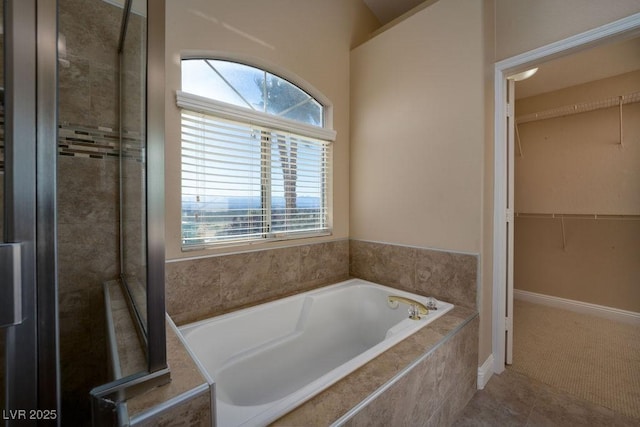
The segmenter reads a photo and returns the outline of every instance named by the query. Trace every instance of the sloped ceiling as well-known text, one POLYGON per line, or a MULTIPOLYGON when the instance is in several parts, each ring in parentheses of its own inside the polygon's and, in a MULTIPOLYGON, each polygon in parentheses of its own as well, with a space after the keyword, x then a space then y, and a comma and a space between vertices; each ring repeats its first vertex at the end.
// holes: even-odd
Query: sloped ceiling
MULTIPOLYGON (((531 78, 516 83, 516 98, 523 98, 617 75, 640 69, 640 38, 633 39, 593 48, 541 64, 537 73, 531 78)), ((363 0, 383 25, 388 23, 424 2, 424 0, 363 0)))
POLYGON ((516 83, 515 95, 518 99, 610 77, 640 69, 640 37, 593 48, 553 60, 539 65, 537 73, 530 78, 516 83))
POLYGON ((424 2, 424 0, 362 0, 369 8, 383 25, 384 25, 420 4, 424 2))

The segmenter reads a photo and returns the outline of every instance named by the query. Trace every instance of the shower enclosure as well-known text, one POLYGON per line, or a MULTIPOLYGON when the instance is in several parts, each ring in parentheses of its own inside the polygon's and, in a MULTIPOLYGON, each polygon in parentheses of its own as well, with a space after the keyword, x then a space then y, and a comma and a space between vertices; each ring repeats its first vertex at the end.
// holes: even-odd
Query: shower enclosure
POLYGON ((0 425, 35 425, 47 417, 46 425, 86 425, 89 420, 89 391, 94 390, 94 398, 127 396, 132 382, 143 383, 155 373, 166 372, 164 289, 164 180, 163 176, 164 58, 164 1, 141 2, 137 0, 3 0, 0 4, 3 20, 0 37, 4 60, 0 69, 0 227, 0 425), (100 386, 107 378, 102 282, 121 278, 131 285, 132 308, 139 316, 142 337, 147 349, 147 368, 133 377, 100 386), (132 4, 145 4, 144 12, 132 11, 132 4), (117 34, 121 32, 120 61, 116 49, 117 34), (122 87, 122 95, 105 87, 122 87), (111 121, 108 127, 102 121, 106 114, 111 121), (117 99, 129 100, 118 107, 117 99))
POLYGON ((119 100, 120 170, 119 181, 120 203, 120 277, 129 299, 147 349, 149 372, 166 368, 164 311, 164 141, 163 137, 164 101, 164 38, 163 34, 164 22, 164 1, 126 0, 124 6, 118 47, 119 73, 119 100))
POLYGON ((2 104, 3 126, 3 160, 0 174, 2 215, 2 242, 0 246, 0 327, 2 399, 3 422, 7 425, 36 425, 38 418, 48 418, 52 426, 59 422, 59 380, 56 251, 56 201, 55 197, 56 163, 56 2, 40 0, 6 0, 3 9, 2 49, 4 54, 2 104))

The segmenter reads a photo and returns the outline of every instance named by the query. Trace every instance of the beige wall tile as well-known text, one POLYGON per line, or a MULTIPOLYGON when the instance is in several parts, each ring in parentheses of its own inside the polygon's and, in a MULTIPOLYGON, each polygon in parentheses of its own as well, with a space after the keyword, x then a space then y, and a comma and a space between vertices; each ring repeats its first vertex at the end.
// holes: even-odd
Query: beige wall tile
POLYGON ((476 255, 463 254, 380 243, 360 241, 352 239, 350 243, 350 275, 381 284, 396 287, 423 295, 432 296, 457 305, 476 308, 478 283, 477 279, 478 259, 476 255))

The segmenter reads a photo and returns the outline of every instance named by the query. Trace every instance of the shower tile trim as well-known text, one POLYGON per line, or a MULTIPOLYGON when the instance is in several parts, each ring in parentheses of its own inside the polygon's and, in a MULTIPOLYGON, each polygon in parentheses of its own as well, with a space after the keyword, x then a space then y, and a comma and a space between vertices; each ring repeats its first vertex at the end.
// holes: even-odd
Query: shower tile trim
MULTIPOLYGON (((107 127, 91 127, 74 124, 64 123, 58 126, 58 154, 64 156, 69 156, 99 159, 112 158, 116 158, 120 156, 120 139, 119 132, 107 127)), ((123 157, 132 159, 138 161, 142 161, 141 138, 139 132, 126 132, 122 138, 123 146, 123 157)))
MULTIPOLYGON (((62 156, 80 157, 97 159, 116 158, 120 156, 119 148, 120 144, 119 132, 111 128, 102 126, 92 127, 69 123, 61 123, 58 127, 58 154, 62 156)), ((141 149, 141 137, 139 132, 125 132, 122 141, 124 145, 123 157, 141 162, 144 154, 141 149)), ((0 172, 4 172, 5 161, 4 132, 4 124, 5 120, 4 109, 0 105, 0 172)))

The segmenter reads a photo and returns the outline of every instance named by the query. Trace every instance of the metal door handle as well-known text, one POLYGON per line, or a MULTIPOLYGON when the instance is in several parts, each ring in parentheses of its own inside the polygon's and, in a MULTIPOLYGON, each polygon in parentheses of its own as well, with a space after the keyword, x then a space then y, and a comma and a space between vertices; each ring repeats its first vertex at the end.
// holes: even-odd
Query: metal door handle
POLYGON ((23 319, 22 312, 21 265, 21 243, 0 243, 0 328, 16 325, 21 323, 23 319))

